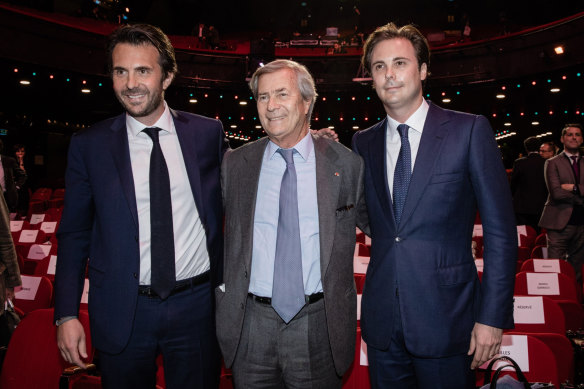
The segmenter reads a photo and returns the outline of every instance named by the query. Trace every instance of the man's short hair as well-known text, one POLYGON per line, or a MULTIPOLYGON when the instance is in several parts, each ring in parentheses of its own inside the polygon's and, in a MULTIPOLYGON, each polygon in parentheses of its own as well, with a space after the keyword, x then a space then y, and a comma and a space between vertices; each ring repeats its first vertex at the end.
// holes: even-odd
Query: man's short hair
POLYGON ((561 134, 562 138, 566 133, 569 128, 573 127, 578 128, 580 129, 580 133, 583 134, 583 127, 581 124, 577 123, 568 123, 570 124, 565 124, 562 130, 561 134))
POLYGON ((362 65, 367 71, 371 72, 371 58, 373 50, 378 43, 385 40, 400 38, 407 39, 413 45, 418 63, 418 67, 419 69, 424 62, 428 68, 428 74, 429 76, 430 52, 428 41, 424 36, 417 28, 410 24, 398 28, 394 23, 389 23, 377 28, 367 39, 363 48, 363 54, 361 60, 362 65))
POLYGON ((175 57, 175 51, 169 39, 160 28, 146 24, 136 24, 132 25, 125 25, 118 28, 109 36, 107 48, 108 58, 108 69, 111 76, 113 69, 113 61, 112 54, 116 45, 122 43, 127 43, 133 45, 145 45, 150 44, 156 48, 159 54, 159 63, 163 72, 164 80, 171 74, 176 74, 178 69, 175 57))
POLYGON ((262 75, 276 72, 283 69, 290 69, 296 74, 297 84, 303 100, 311 102, 307 115, 307 119, 310 120, 313 110, 317 95, 314 79, 306 67, 303 65, 294 61, 288 60, 280 59, 271 62, 262 67, 259 67, 253 74, 249 83, 249 86, 255 99, 257 100, 258 94, 258 85, 259 79, 262 75))
POLYGON ((537 138, 533 136, 525 139, 523 143, 524 143, 525 150, 529 153, 532 152, 538 152, 541 145, 541 141, 537 138))

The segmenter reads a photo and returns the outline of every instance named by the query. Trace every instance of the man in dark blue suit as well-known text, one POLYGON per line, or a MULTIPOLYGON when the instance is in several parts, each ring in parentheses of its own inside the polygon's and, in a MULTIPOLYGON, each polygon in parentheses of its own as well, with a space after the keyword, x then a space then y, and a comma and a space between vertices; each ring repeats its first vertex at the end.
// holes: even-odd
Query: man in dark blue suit
POLYGON ((446 110, 424 100, 421 88, 428 75, 429 47, 423 35, 413 26, 397 27, 391 23, 377 29, 368 39, 364 47, 363 66, 371 72, 374 87, 388 115, 382 122, 355 134, 352 147, 365 160, 365 193, 372 241, 371 254, 363 294, 361 316, 362 333, 367 347, 372 388, 475 388, 473 369, 497 354, 502 337, 502 329, 513 327, 512 300, 517 247, 516 231, 509 187, 492 129, 485 117, 446 110), (477 208, 483 223, 485 248, 483 282, 479 282, 471 251, 471 238, 477 208))
POLYGON ((92 341, 98 351, 104 388, 154 388, 156 380, 156 357, 162 353, 167 388, 214 388, 218 386, 219 355, 214 328, 212 290, 220 281, 222 270, 222 211, 220 185, 220 164, 227 145, 221 123, 215 120, 188 113, 171 110, 164 101, 164 92, 172 82, 177 70, 174 51, 168 37, 158 28, 147 25, 122 26, 110 36, 109 61, 114 91, 126 113, 104 121, 74 135, 70 145, 66 178, 65 205, 58 234, 58 260, 55 285, 56 295, 55 310, 59 348, 66 361, 82 366, 87 353, 83 328, 77 318, 87 264, 90 283, 89 306, 92 341))

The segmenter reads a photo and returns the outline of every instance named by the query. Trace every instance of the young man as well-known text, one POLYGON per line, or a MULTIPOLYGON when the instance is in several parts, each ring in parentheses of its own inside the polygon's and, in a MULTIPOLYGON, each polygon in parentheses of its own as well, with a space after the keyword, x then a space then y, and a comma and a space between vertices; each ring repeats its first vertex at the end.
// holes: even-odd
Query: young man
POLYGON ((414 26, 397 27, 391 23, 372 32, 364 47, 363 66, 371 72, 374 87, 387 113, 383 121, 354 135, 353 148, 365 161, 365 192, 372 241, 371 254, 362 300, 361 327, 367 347, 372 388, 475 388, 475 382, 472 370, 496 354, 502 338, 502 329, 513 326, 512 300, 517 246, 516 231, 509 186, 492 130, 485 117, 445 110, 423 99, 423 84, 429 73, 429 46, 423 35, 414 26), (483 222, 485 248, 483 282, 479 282, 471 251, 471 238, 477 208, 483 222))

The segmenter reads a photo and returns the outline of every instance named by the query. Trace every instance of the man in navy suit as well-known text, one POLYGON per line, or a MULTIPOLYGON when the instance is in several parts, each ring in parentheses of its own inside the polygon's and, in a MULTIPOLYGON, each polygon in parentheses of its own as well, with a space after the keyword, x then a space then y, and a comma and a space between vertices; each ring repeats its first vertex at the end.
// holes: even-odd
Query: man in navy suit
POLYGON ((498 353, 503 329, 513 327, 513 307, 512 300, 517 247, 516 230, 509 187, 492 129, 485 117, 441 109, 423 98, 422 86, 428 75, 429 47, 423 35, 413 26, 397 27, 392 22, 372 32, 364 47, 363 66, 371 72, 374 87, 387 113, 383 121, 354 135, 352 148, 365 160, 365 197, 369 214, 372 248, 363 294, 361 316, 362 334, 368 347, 369 369, 373 388, 475 388, 473 369, 498 353), (483 223, 485 252, 483 282, 479 282, 471 251, 471 239, 477 208, 483 223))
POLYGON ((156 380, 156 357, 162 353, 167 388, 214 388, 218 386, 219 353, 215 335, 212 290, 220 281, 222 270, 222 211, 220 185, 220 164, 227 145, 221 123, 215 120, 188 113, 171 110, 164 101, 164 94, 177 72, 174 50, 167 36, 158 28, 147 25, 122 26, 109 37, 109 62, 114 91, 126 113, 104 121, 74 135, 70 145, 66 178, 65 206, 58 234, 58 260, 55 285, 56 294, 55 317, 58 327, 58 343, 63 357, 69 362, 82 366, 87 353, 83 328, 77 318, 87 265, 90 283, 89 306, 92 341, 98 351, 104 388, 154 388, 156 380), (166 228, 159 229, 156 218, 170 221, 166 228), (168 212, 161 211, 166 203, 168 212))

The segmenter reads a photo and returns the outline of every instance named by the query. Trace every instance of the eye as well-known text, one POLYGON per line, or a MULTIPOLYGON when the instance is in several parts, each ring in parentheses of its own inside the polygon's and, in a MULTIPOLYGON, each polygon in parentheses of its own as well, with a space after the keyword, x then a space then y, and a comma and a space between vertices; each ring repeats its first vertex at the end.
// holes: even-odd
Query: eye
POLYGON ((263 102, 267 101, 267 96, 265 95, 260 95, 259 97, 258 95, 258 100, 259 102, 263 102))
POLYGON ((402 60, 399 60, 395 62, 397 66, 403 66, 407 63, 406 62, 402 60))
POLYGON ((125 74, 125 70, 121 69, 114 69, 113 74, 116 76, 121 76, 125 74))
POLYGON ((376 70, 376 71, 380 70, 384 68, 384 64, 380 63, 374 65, 374 70, 376 70))

